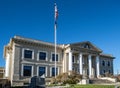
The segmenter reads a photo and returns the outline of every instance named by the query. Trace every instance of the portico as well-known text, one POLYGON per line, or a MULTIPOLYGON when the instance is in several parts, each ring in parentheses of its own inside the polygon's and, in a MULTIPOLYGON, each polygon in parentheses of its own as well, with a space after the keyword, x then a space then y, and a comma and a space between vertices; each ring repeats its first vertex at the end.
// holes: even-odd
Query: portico
POLYGON ((68 61, 68 71, 74 71, 84 76, 86 76, 90 78, 92 78, 99 77, 100 75, 100 64, 99 55, 101 51, 102 50, 100 50, 93 46, 89 43, 85 44, 87 43, 80 45, 82 44, 77 43, 79 44, 71 44, 71 46, 69 46, 69 50, 66 52, 68 56, 66 56, 68 61))
POLYGON ((77 54, 73 52, 69 52, 69 58, 68 56, 69 60, 68 64, 69 62, 68 67, 69 69, 67 70, 72 71, 80 72, 78 73, 81 74, 85 76, 88 76, 90 78, 99 77, 100 74, 99 71, 100 73, 99 69, 100 71, 99 62, 100 64, 99 59, 99 55, 93 56, 95 55, 90 54, 86 54, 80 53, 77 54))

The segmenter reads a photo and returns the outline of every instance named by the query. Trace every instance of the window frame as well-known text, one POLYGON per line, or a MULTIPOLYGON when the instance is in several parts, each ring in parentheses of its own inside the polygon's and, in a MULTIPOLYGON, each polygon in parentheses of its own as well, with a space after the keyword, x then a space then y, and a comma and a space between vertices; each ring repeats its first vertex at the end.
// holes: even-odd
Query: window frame
POLYGON ((26 77, 32 77, 33 76, 33 72, 34 70, 33 65, 23 64, 22 65, 21 72, 21 76, 26 77), (24 76, 24 66, 31 66, 31 76, 24 76))
POLYGON ((46 51, 38 51, 37 56, 37 60, 40 61, 48 61, 48 52, 46 51), (46 53, 46 57, 45 60, 41 60, 39 57, 40 52, 45 53, 46 53))
POLYGON ((34 58, 34 50, 29 48, 23 48, 22 51, 22 59, 26 59, 33 60, 34 58), (24 56, 25 52, 25 50, 29 50, 32 51, 32 58, 25 58, 25 54, 24 56))
MULTIPOLYGON (((50 77, 53 77, 52 72, 52 68, 56 69, 55 68, 55 67, 50 67, 50 77)), ((55 75, 59 75, 59 67, 56 67, 57 69, 57 74, 55 75)))

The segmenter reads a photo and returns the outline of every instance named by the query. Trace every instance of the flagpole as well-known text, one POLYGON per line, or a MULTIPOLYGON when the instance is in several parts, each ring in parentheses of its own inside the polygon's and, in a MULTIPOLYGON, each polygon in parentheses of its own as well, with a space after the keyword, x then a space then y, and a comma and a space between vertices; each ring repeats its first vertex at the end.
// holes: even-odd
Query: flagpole
POLYGON ((57 48, 56 50, 57 40, 57 17, 58 15, 57 6, 55 2, 55 12, 54 25, 54 36, 55 48, 55 80, 56 78, 56 74, 57 76, 56 71, 57 66, 56 63, 56 56, 57 48))
POLYGON ((56 63, 56 55, 57 49, 56 51, 57 39, 56 31, 57 33, 56 26, 55 24, 55 31, 54 29, 55 33, 54 36, 55 34, 55 39, 54 37, 55 41, 55 79, 56 77, 56 66, 57 68, 56 63))

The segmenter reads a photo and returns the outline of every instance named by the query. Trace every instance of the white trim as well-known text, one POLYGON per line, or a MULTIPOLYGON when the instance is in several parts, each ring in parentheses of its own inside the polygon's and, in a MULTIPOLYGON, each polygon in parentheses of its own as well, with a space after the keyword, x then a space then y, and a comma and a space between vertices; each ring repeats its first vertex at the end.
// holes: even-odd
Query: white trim
POLYGON ((91 79, 92 73, 92 60, 91 55, 88 55, 89 68, 89 76, 91 79))
POLYGON ((34 58, 34 50, 29 48, 22 48, 22 59, 26 59, 24 57, 24 51, 27 50, 31 50, 32 52, 32 61, 34 58))
POLYGON ((100 61, 99 56, 96 56, 96 65, 97 77, 99 77, 100 73, 100 61))
POLYGON ((29 77, 33 77, 34 72, 33 74, 34 70, 34 66, 29 64, 22 64, 21 67, 21 76, 22 76, 26 77, 23 75, 23 72, 24 68, 23 70, 24 66, 31 66, 32 68, 31 72, 31 76, 29 77))
POLYGON ((48 61, 48 52, 46 51, 39 50, 37 54, 37 61, 48 61), (46 53, 46 57, 45 60, 39 60, 39 53, 41 52, 46 53))
POLYGON ((50 77, 52 77, 52 67, 50 67, 50 77))
MULTIPOLYGON (((12 63, 11 70, 12 68, 11 73, 11 78, 10 76, 11 80, 14 80, 13 79, 14 69, 14 65, 15 61, 14 63, 15 55, 15 43, 13 43, 13 48, 12 55, 12 59, 11 59, 12 61, 11 65, 12 63)), ((11 81, 11 85, 14 83, 11 81)))
POLYGON ((82 76, 83 72, 83 57, 81 52, 79 55, 79 72, 82 76))
POLYGON ((23 67, 24 67, 22 63, 21 68, 21 76, 23 76, 23 67))
POLYGON ((46 73, 45 74, 47 78, 48 75, 48 67, 46 65, 46 73))
POLYGON ((32 65, 32 75, 31 75, 33 78, 34 74, 34 67, 32 65))
POLYGON ((69 71, 72 71, 72 52, 70 50, 69 55, 69 62, 68 67, 69 71))
POLYGON ((6 57, 6 61, 5 72, 5 77, 9 77, 9 67, 10 59, 10 55, 7 51, 6 57))
MULTIPOLYGON (((33 64, 38 65, 43 65, 50 66, 48 65, 53 66, 54 66, 54 63, 45 64, 47 63, 43 62, 45 63, 40 62, 42 63, 38 62, 35 62, 35 63, 27 61, 22 61, 21 64, 28 64, 35 65, 33 64)), ((62 66, 62 64, 57 64, 57 66, 62 66)))

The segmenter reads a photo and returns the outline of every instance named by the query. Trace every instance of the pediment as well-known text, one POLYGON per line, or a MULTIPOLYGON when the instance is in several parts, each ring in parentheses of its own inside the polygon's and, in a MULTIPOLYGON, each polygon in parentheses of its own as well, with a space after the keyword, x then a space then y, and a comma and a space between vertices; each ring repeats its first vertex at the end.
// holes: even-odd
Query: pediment
POLYGON ((88 42, 82 42, 70 44, 70 46, 83 49, 93 50, 98 52, 102 52, 102 50, 101 49, 97 47, 93 44, 91 42, 87 41, 88 42))

